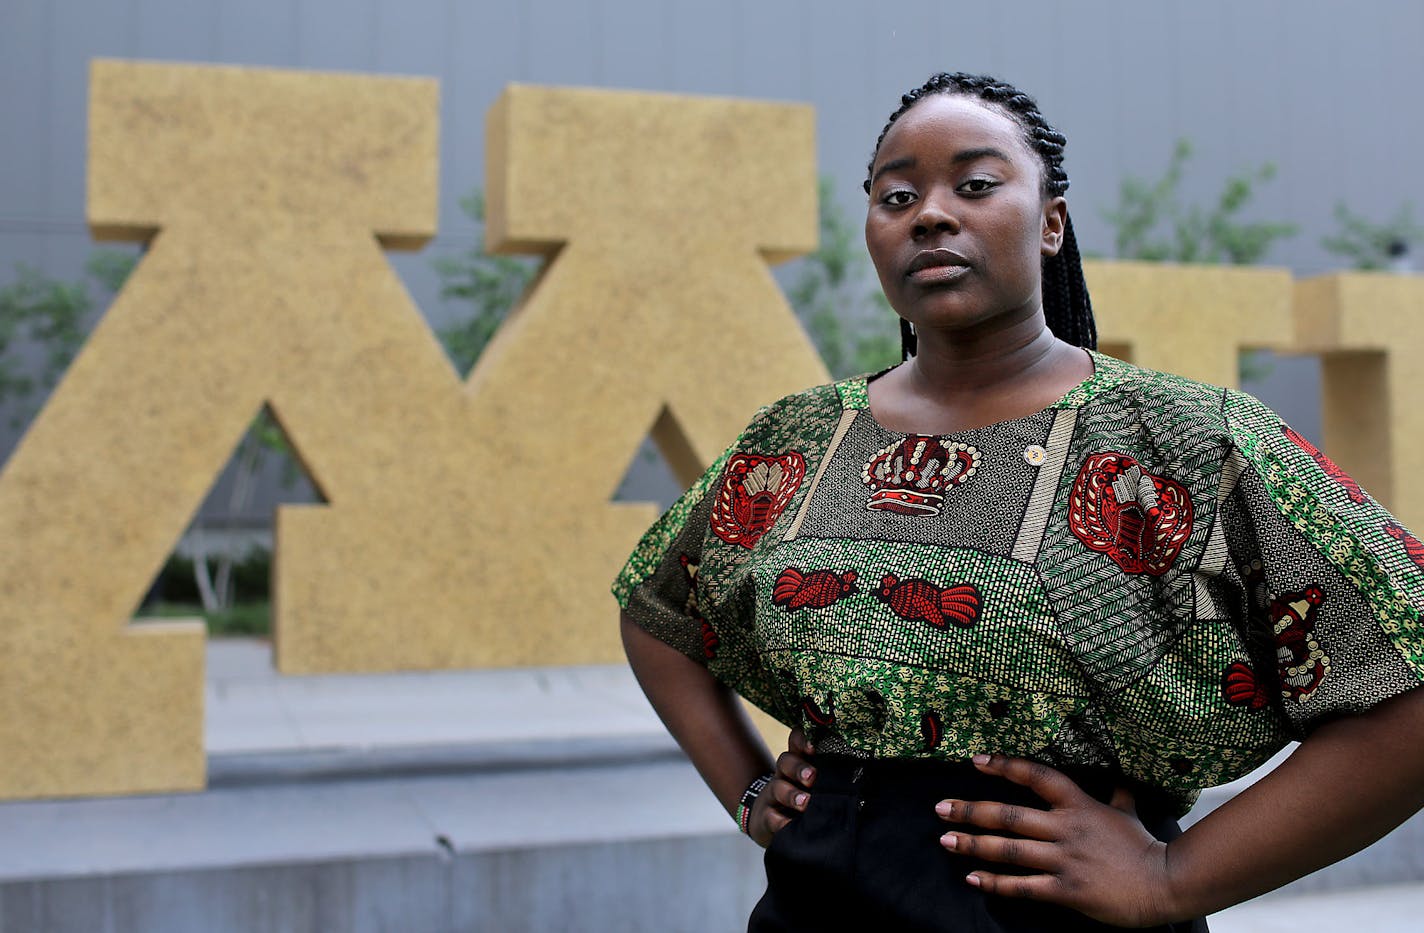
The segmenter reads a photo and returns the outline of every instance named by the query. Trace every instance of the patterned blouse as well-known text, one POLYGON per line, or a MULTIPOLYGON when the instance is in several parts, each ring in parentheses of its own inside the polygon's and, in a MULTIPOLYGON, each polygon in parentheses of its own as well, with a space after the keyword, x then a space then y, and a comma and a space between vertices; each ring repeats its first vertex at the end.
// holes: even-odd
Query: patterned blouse
POLYGON ((1362 711, 1424 680, 1424 546, 1315 447, 1254 398, 1093 354, 1095 373, 1052 406, 1028 417, 946 436, 909 435, 883 428, 869 411, 866 376, 811 389, 765 407, 721 458, 644 536, 613 586, 631 620, 692 659, 786 725, 803 727, 819 748, 866 756, 958 758, 998 751, 1054 764, 1109 768, 1167 792, 1185 812, 1201 788, 1238 778, 1331 716, 1362 711))

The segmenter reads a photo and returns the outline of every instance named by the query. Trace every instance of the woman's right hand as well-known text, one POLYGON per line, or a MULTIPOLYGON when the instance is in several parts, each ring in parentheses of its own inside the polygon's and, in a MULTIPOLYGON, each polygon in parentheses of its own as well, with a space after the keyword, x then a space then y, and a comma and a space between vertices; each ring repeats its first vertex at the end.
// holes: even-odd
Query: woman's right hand
POLYGON ((788 749, 778 757, 773 779, 758 796, 753 806, 749 826, 749 836, 763 847, 767 847, 775 833, 781 830, 806 808, 811 787, 815 779, 815 769, 809 760, 815 751, 800 728, 791 731, 788 742, 788 749))

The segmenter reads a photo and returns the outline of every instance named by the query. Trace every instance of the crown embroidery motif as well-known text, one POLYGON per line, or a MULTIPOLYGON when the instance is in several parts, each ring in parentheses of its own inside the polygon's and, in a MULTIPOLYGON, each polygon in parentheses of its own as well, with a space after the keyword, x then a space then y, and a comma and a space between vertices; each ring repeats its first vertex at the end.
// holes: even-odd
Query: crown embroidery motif
POLYGON ((790 502, 805 476, 806 462, 800 453, 793 451, 776 456, 736 453, 727 461, 722 488, 714 503, 710 519, 711 530, 724 541, 751 549, 766 534, 790 502))
POLYGON ((935 436, 912 435, 879 451, 862 468, 862 481, 873 492, 865 507, 872 511, 886 511, 915 516, 932 516, 940 512, 945 492, 966 482, 977 471, 981 458, 979 449, 964 443, 946 442, 935 436))
POLYGON ((1088 549, 1108 555, 1125 573, 1161 576, 1171 568, 1193 530, 1194 509, 1187 489, 1175 480, 1147 472, 1135 458, 1112 450, 1091 455, 1085 461, 1070 493, 1068 518, 1071 530, 1088 549))

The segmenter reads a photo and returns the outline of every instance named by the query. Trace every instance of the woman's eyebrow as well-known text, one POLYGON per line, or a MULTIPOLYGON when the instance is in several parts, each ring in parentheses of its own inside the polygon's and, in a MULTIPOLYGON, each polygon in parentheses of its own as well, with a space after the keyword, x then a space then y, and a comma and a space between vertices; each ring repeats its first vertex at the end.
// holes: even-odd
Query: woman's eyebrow
POLYGON ((980 147, 960 151, 952 157, 951 164, 960 164, 982 158, 995 158, 1007 163, 1012 161, 1008 155, 1002 151, 992 147, 980 147))
MULTIPOLYGON (((1010 164, 1012 159, 1001 150, 993 147, 979 147, 959 151, 950 159, 950 164, 956 165, 977 160, 981 158, 994 158, 1010 164)), ((888 161, 875 170, 871 179, 872 184, 887 172, 904 169, 911 169, 916 167, 916 159, 910 155, 888 161)))
POLYGON ((916 167, 916 159, 912 156, 906 156, 888 161, 875 171, 871 179, 872 184, 877 180, 885 173, 889 171, 911 168, 916 167))

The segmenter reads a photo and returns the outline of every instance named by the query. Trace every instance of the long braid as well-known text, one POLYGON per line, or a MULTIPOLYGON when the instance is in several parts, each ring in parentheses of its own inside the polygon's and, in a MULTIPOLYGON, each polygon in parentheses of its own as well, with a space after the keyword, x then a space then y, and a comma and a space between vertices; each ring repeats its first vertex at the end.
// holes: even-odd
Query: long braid
MULTIPOLYGON (((940 73, 932 76, 920 87, 902 95, 900 108, 890 116, 875 144, 863 188, 869 194, 875 159, 888 131, 900 117, 924 97, 936 94, 952 94, 978 98, 999 108, 1022 128, 1026 145, 1040 157, 1043 169, 1043 193, 1047 198, 1062 195, 1069 188, 1069 180, 1062 163, 1066 138, 1046 122, 1033 98, 1013 86, 988 76, 962 73, 940 73)), ((1042 275, 1042 294, 1046 323, 1056 337, 1078 346, 1096 348, 1096 329, 1071 218, 1066 218, 1063 241, 1057 255, 1044 259, 1042 275)), ((917 341, 911 326, 902 320, 902 355, 907 359, 915 353, 917 341)))
POLYGON ((906 361, 917 353, 917 337, 913 327, 908 320, 901 318, 900 322, 902 361, 906 361))

